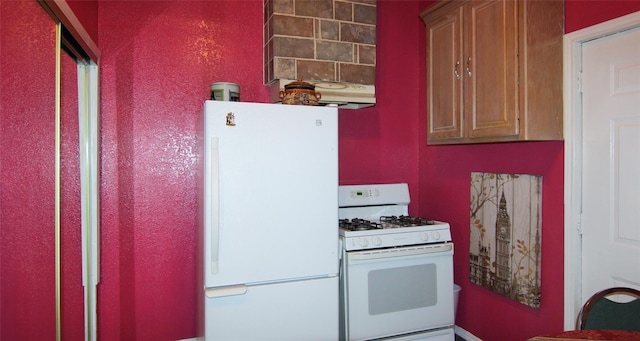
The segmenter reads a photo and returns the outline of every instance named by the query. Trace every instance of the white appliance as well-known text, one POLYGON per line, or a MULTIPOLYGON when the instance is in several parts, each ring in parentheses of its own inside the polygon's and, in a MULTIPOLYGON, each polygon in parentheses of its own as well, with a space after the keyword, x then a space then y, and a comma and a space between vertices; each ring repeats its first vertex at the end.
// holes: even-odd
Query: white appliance
POLYGON ((203 261, 202 322, 201 332, 205 340, 336 340, 338 336, 338 287, 339 245, 337 228, 338 153, 337 108, 216 101, 206 101, 204 111, 203 154, 202 229, 203 261))
POLYGON ((454 340, 453 246, 449 223, 408 216, 409 192, 407 183, 395 184, 339 186, 339 220, 342 255, 340 303, 340 340, 409 340, 450 341, 454 340))

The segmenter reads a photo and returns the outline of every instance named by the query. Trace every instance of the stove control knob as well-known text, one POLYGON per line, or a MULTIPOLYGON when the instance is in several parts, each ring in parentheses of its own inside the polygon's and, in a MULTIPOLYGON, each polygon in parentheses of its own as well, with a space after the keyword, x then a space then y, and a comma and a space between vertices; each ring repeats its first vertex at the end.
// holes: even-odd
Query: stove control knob
POLYGON ((436 231, 436 232, 433 233, 433 236, 434 240, 439 240, 440 238, 440 233, 436 231))
POLYGON ((367 247, 368 245, 368 240, 365 238, 360 238, 360 246, 363 247, 367 247))
POLYGON ((429 239, 429 234, 426 232, 422 232, 420 235, 420 239, 423 241, 428 241, 429 239))
POLYGON ((382 241, 380 237, 375 237, 373 243, 374 241, 374 245, 376 246, 380 246, 382 243, 382 241))

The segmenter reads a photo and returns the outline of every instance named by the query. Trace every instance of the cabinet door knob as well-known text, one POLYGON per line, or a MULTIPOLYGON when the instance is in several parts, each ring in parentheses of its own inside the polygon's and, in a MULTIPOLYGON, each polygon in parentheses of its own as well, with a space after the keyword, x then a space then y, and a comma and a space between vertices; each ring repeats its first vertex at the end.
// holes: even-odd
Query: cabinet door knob
POLYGON ((469 57, 467 62, 466 65, 466 70, 469 77, 473 76, 472 75, 472 73, 470 69, 471 57, 469 57))
POLYGON ((460 77, 458 70, 458 66, 460 65, 460 61, 458 60, 455 65, 454 68, 454 73, 457 79, 458 79, 459 81, 460 77))

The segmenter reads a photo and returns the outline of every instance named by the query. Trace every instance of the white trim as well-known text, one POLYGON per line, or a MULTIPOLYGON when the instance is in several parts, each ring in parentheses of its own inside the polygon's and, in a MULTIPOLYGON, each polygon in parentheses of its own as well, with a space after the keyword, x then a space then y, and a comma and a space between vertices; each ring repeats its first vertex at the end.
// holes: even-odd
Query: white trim
POLYGON ((98 78, 98 67, 94 62, 87 63, 81 62, 77 64, 78 87, 78 105, 80 146, 79 144, 80 160, 81 190, 82 275, 85 297, 85 340, 97 340, 97 285, 99 281, 99 236, 100 232, 99 225, 99 181, 98 148, 99 134, 98 89, 99 85, 98 78))
POLYGON ((582 114, 581 94, 579 90, 579 79, 582 66, 582 44, 586 42, 633 28, 640 27, 640 11, 564 35, 564 133, 565 147, 564 198, 565 202, 564 261, 565 270, 564 289, 564 330, 571 330, 575 328, 575 320, 582 304, 581 285, 581 238, 579 233, 581 209, 582 152, 581 148, 582 114))

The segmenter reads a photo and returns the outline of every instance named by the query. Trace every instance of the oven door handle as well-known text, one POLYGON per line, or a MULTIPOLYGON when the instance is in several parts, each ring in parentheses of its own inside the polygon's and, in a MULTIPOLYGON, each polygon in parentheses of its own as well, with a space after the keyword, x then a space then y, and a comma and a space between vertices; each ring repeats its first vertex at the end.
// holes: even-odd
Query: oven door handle
POLYGON ((395 248, 382 249, 358 251, 354 252, 349 252, 348 255, 349 260, 353 261, 379 259, 394 257, 402 257, 418 255, 423 255, 440 256, 449 254, 453 254, 453 243, 445 243, 447 244, 424 245, 411 247, 395 248))

